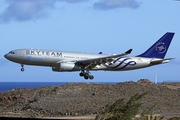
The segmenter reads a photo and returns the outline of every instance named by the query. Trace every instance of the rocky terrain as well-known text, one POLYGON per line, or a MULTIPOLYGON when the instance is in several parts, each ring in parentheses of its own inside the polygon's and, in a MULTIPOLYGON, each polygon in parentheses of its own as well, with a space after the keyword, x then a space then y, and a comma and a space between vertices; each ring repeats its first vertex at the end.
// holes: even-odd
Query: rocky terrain
POLYGON ((0 92, 0 117, 4 116, 23 117, 51 117, 72 116, 76 116, 95 115, 103 111, 106 104, 113 104, 116 100, 124 98, 126 101, 135 94, 139 93, 149 92, 143 99, 143 105, 141 110, 146 110, 150 107, 156 104, 154 111, 154 113, 159 114, 180 114, 180 83, 164 84, 155 84, 148 80, 140 80, 137 82, 125 82, 114 84, 102 84, 88 83, 69 83, 64 85, 56 86, 42 87, 34 89, 17 89, 6 92, 0 92))

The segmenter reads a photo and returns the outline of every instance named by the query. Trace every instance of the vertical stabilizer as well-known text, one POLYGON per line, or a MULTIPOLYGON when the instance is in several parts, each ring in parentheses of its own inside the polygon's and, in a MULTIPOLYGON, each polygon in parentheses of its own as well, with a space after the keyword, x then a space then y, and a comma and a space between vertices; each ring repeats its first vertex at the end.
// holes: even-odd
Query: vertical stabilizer
POLYGON ((170 44, 175 33, 168 32, 165 34, 155 43, 147 50, 143 53, 137 56, 140 57, 155 58, 159 58, 163 59, 165 57, 166 53, 168 50, 170 44))

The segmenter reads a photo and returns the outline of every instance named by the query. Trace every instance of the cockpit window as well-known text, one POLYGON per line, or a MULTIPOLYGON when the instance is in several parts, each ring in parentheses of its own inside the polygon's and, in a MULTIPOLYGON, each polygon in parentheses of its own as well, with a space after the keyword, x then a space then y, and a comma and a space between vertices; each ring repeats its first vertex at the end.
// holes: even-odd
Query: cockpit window
POLYGON ((12 51, 8 52, 11 54, 16 54, 12 51))

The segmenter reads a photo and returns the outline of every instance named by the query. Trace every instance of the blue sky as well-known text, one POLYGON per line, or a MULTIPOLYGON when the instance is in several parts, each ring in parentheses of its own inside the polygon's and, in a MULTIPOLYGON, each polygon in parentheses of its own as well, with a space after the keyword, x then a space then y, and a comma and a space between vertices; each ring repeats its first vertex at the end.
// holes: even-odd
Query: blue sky
POLYGON ((22 48, 32 48, 45 49, 69 51, 85 52, 92 53, 97 53, 101 51, 106 54, 114 54, 123 53, 132 47, 133 50, 130 56, 134 56, 142 53, 161 37, 161 36, 167 32, 175 32, 175 35, 167 53, 166 57, 176 58, 168 63, 161 65, 151 67, 137 70, 118 72, 99 71, 91 72, 95 77, 92 82, 114 82, 135 81, 147 78, 154 82, 156 73, 158 77, 158 81, 180 81, 180 59, 178 49, 179 51, 180 37, 180 23, 179 25, 180 17, 177 11, 180 11, 180 2, 172 0, 95 0, 0 0, 0 42, 1 40, 0 49, 0 82, 8 81, 9 82, 22 82, 26 81, 31 82, 37 81, 38 82, 87 82, 81 77, 79 77, 79 72, 53 72, 50 67, 25 66, 25 71, 21 73, 19 64, 10 62, 4 58, 4 54, 8 53, 10 50, 22 48))

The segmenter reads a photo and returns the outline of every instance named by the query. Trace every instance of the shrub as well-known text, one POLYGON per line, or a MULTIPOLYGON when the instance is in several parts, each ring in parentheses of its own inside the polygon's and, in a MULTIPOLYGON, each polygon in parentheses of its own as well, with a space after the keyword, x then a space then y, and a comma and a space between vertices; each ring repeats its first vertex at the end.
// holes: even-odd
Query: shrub
POLYGON ((136 94, 130 98, 126 103, 124 100, 125 99, 120 99, 115 102, 114 104, 110 105, 106 105, 105 109, 103 113, 96 116, 95 120, 130 120, 134 118, 135 118, 135 117, 139 112, 140 108, 142 104, 142 98, 148 93, 146 92, 147 93, 137 94, 136 94))

